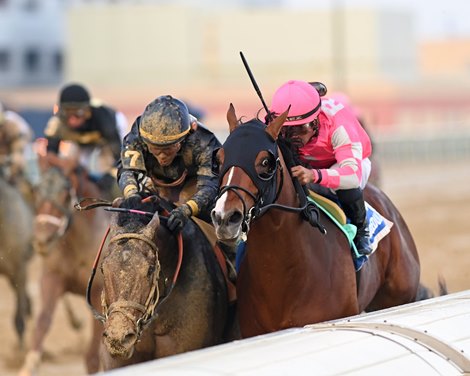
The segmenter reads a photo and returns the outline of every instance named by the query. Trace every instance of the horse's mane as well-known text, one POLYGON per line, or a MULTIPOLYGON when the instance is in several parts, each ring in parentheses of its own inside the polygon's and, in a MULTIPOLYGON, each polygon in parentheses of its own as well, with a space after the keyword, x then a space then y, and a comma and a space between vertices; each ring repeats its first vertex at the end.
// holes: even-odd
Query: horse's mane
POLYGON ((277 143, 283 156, 284 160, 289 171, 290 171, 291 167, 302 164, 298 157, 294 146, 289 140, 281 136, 279 137, 278 138, 277 143))

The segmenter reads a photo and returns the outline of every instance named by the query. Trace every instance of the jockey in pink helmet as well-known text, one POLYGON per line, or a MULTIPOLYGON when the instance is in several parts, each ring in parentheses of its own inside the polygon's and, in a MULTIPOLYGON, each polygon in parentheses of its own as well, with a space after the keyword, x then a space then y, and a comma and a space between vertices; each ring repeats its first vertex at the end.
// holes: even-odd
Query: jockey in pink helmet
POLYGON ((335 193, 343 209, 350 220, 357 228, 357 232, 354 242, 360 254, 367 255, 371 253, 367 228, 365 205, 363 195, 363 190, 368 180, 371 169, 371 163, 369 158, 372 149, 370 139, 354 114, 350 106, 332 98, 325 97, 321 98, 314 86, 304 81, 290 80, 277 89, 273 96, 270 111, 275 117, 290 108, 288 116, 284 124, 282 132, 285 138, 290 139, 294 145, 298 147, 298 156, 302 164, 292 168, 292 175, 297 178, 303 185, 313 183, 329 189, 335 193))

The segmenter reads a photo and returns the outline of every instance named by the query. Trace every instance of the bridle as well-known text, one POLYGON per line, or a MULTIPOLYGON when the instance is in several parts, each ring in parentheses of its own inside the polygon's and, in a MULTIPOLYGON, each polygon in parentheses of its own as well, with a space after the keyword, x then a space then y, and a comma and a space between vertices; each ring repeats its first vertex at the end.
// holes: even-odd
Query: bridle
POLYGON ((56 227, 58 229, 54 232, 54 236, 48 240, 50 244, 63 236, 72 223, 73 213, 73 202, 77 201, 77 195, 76 190, 70 182, 65 176, 62 176, 64 180, 67 179, 67 183, 64 186, 64 190, 68 189, 69 197, 66 204, 58 201, 56 195, 46 194, 39 195, 39 202, 50 202, 54 208, 56 208, 61 214, 61 216, 57 216, 50 214, 46 214, 40 213, 35 216, 35 222, 39 224, 50 224, 56 227))
POLYGON ((255 219, 260 217, 270 209, 277 209, 290 212, 299 213, 305 210, 309 204, 306 199, 305 194, 297 179, 293 179, 294 185, 300 198, 304 197, 300 203, 301 207, 292 207, 276 203, 282 190, 284 183, 284 175, 279 155, 279 149, 277 143, 266 133, 263 123, 254 120, 244 124, 235 129, 229 136, 223 146, 225 150, 229 150, 229 155, 225 154, 226 159, 222 168, 221 179, 226 175, 227 171, 236 166, 242 169, 251 179, 258 190, 256 194, 243 187, 233 184, 221 186, 217 199, 227 192, 232 192, 238 197, 242 204, 243 208, 242 236, 245 240, 251 224, 255 219), (266 151, 275 162, 274 167, 269 174, 259 175, 254 166, 254 161, 259 152, 266 151), (242 191, 246 194, 253 200, 254 205, 249 209, 241 193, 242 191), (244 143, 243 151, 240 147, 240 142, 244 143))
POLYGON ((152 280, 149 292, 144 305, 136 302, 124 300, 118 300, 107 306, 105 296, 104 289, 101 295, 101 302, 103 310, 102 321, 104 324, 112 313, 120 313, 129 319, 135 327, 138 338, 142 332, 150 323, 154 318, 157 305, 160 299, 160 293, 158 284, 161 268, 158 256, 159 252, 158 248, 152 240, 143 234, 131 233, 124 233, 115 236, 109 240, 109 244, 122 240, 134 239, 139 240, 147 244, 151 248, 155 255, 155 262, 152 275, 152 280), (138 311, 142 314, 140 318, 137 319, 134 315, 130 314, 128 308, 134 309, 138 311))
MULTIPOLYGON (((178 259, 172 280, 164 296, 160 297, 159 281, 161 269, 159 258, 159 250, 154 241, 145 235, 140 233, 125 233, 117 234, 109 240, 109 244, 124 240, 134 239, 142 242, 151 248, 155 255, 155 263, 153 266, 152 281, 148 295, 145 303, 141 304, 136 302, 123 300, 118 300, 112 303, 108 306, 106 302, 104 288, 101 295, 101 302, 103 313, 98 312, 91 302, 91 291, 94 278, 104 245, 111 229, 108 227, 96 256, 86 290, 86 301, 95 318, 104 324, 106 323, 111 313, 120 313, 130 320, 136 328, 136 334, 138 338, 146 327, 158 317, 158 309, 166 300, 170 295, 176 283, 182 263, 183 253, 183 240, 181 231, 177 234, 178 252, 178 259), (138 310, 142 315, 138 318, 128 312, 128 308, 138 310)), ((96 200, 91 204, 82 207, 82 202, 77 203, 74 207, 78 210, 88 210, 103 206, 110 211, 127 211, 132 213, 150 216, 157 215, 162 221, 166 221, 168 217, 168 209, 163 209, 164 215, 130 209, 110 208, 111 203, 101 200, 96 200)), ((154 199, 156 197, 151 196, 145 200, 154 199)))

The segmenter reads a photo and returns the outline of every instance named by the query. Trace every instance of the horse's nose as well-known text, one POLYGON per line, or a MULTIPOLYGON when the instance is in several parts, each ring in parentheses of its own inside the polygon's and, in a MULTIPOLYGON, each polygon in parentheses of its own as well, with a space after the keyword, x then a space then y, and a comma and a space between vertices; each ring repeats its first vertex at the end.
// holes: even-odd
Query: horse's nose
POLYGON ((117 347, 127 349, 133 346, 137 340, 137 335, 135 331, 131 329, 128 329, 123 332, 109 328, 108 328, 103 331, 103 335, 104 339, 112 344, 117 347))
POLYGON ((227 227, 240 225, 243 219, 243 215, 240 211, 235 209, 228 212, 221 212, 213 209, 211 214, 212 221, 215 227, 223 226, 227 226, 227 227))

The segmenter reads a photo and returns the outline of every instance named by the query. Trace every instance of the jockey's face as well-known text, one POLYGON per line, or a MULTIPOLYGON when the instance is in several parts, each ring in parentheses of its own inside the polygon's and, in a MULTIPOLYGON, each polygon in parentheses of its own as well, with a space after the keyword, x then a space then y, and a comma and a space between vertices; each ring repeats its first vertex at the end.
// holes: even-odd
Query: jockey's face
POLYGON ((146 143, 148 149, 151 154, 157 159, 158 163, 162 166, 168 166, 172 163, 181 147, 181 143, 180 142, 166 146, 158 146, 146 143))
POLYGON ((91 114, 89 107, 68 107, 60 109, 60 114, 62 120, 71 128, 77 128, 83 125, 86 120, 90 118, 91 114))
POLYGON ((294 144, 298 147, 302 147, 308 143, 311 139, 313 137, 317 136, 318 132, 318 118, 311 122, 304 124, 293 126, 286 126, 282 127, 282 134, 285 138, 290 140, 294 144))

